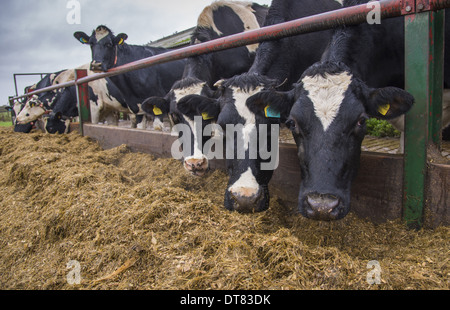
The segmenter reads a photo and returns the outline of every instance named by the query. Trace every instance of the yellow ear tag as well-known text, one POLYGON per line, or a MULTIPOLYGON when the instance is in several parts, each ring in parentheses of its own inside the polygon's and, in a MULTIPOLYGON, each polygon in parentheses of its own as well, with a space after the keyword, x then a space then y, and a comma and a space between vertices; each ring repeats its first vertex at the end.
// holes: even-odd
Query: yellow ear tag
POLYGON ((266 106, 264 110, 266 118, 281 118, 280 112, 273 109, 268 105, 269 106, 266 106))
POLYGON ((162 110, 155 106, 154 105, 153 112, 155 116, 158 116, 163 114, 162 110))
POLYGON ((118 45, 122 45, 124 43, 124 39, 122 38, 121 38, 118 44, 118 45))
POLYGON ((390 108, 390 104, 385 104, 387 105, 380 105, 378 108, 378 112, 384 116, 387 114, 390 108))
POLYGON ((203 121, 204 120, 207 121, 205 120, 210 120, 214 118, 214 117, 209 116, 207 112, 205 112, 203 113, 202 114, 203 121))

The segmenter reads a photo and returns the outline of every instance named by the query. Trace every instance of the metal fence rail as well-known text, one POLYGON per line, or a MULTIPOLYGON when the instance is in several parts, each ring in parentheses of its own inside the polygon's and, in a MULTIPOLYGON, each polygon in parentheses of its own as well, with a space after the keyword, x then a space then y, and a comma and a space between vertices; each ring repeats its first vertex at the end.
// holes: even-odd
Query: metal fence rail
MULTIPOLYGON (((107 72, 94 74, 87 77, 49 87, 43 88, 25 95, 13 97, 12 100, 20 99, 24 97, 75 85, 80 85, 95 80, 122 74, 154 65, 223 50, 262 42, 270 40, 275 40, 287 37, 334 28, 341 26, 348 26, 360 24, 366 22, 368 13, 372 10, 372 7, 365 4, 355 6, 328 12, 262 28, 217 39, 150 57, 133 62, 111 69, 107 72)), ((397 17, 416 13, 412 6, 409 5, 407 0, 384 0, 379 1, 381 9, 381 19, 397 17)), ((429 0, 429 5, 423 8, 421 12, 433 10, 437 10, 450 7, 450 0, 429 0)))
MULTIPOLYGON (((416 103, 406 117, 404 169, 404 187, 403 202, 404 218, 409 227, 421 227, 425 200, 425 180, 427 172, 427 149, 432 142, 439 148, 442 104, 443 72, 444 9, 450 7, 450 0, 382 0, 378 2, 380 7, 380 19, 386 19, 405 15, 405 46, 406 88, 416 99, 416 103)), ((368 14, 373 10, 373 6, 368 3, 311 16, 226 37, 187 47, 137 61, 111 69, 107 72, 81 77, 69 82, 45 88, 20 96, 14 97, 10 100, 16 100, 28 96, 66 87, 77 86, 78 102, 80 108, 81 97, 85 97, 84 85, 91 81, 122 74, 155 65, 185 58, 223 50, 297 35, 325 30, 342 26, 351 26, 366 22, 368 14)))

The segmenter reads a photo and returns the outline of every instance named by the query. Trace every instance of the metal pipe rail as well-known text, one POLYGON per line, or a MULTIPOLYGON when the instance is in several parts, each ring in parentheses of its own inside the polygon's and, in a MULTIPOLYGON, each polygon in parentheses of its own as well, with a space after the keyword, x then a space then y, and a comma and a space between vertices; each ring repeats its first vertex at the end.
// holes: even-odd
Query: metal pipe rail
MULTIPOLYGON (((21 96, 12 97, 11 100, 16 100, 25 97, 62 88, 73 86, 77 86, 95 80, 122 74, 154 65, 223 50, 258 43, 265 41, 281 39, 287 37, 334 28, 342 26, 348 26, 360 24, 366 22, 368 13, 372 10, 372 7, 365 4, 345 8, 270 26, 213 40, 203 43, 168 52, 143 59, 110 69, 108 72, 98 73, 72 81, 40 89, 21 96)), ((397 17, 416 13, 415 5, 413 0, 379 0, 381 12, 381 19, 397 17)), ((423 4, 421 9, 416 12, 424 12, 432 10, 438 10, 450 7, 450 0, 423 0, 427 4, 423 4)))

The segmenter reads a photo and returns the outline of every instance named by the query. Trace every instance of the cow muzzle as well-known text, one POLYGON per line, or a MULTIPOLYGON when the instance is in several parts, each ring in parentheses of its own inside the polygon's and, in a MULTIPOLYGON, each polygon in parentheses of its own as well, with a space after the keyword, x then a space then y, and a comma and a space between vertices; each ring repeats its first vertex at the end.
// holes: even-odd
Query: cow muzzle
POLYGON ((335 220, 339 219, 346 215, 341 211, 343 210, 342 203, 341 199, 331 194, 326 194, 312 193, 307 195, 303 202, 303 214, 308 218, 316 220, 328 221, 335 220))
POLYGON ((102 72, 107 71, 103 69, 103 64, 102 62, 98 62, 94 60, 91 62, 90 69, 91 71, 98 72, 102 72))
POLYGON ((209 162, 207 158, 203 156, 203 157, 199 159, 197 158, 189 157, 184 160, 184 168, 191 174, 195 176, 202 176, 208 171, 209 167, 209 162))
POLYGON ((261 185, 258 189, 244 187, 237 189, 231 190, 227 190, 226 199, 227 200, 225 204, 229 206, 228 209, 236 211, 242 213, 249 213, 260 212, 264 211, 268 209, 269 205, 268 189, 261 185))

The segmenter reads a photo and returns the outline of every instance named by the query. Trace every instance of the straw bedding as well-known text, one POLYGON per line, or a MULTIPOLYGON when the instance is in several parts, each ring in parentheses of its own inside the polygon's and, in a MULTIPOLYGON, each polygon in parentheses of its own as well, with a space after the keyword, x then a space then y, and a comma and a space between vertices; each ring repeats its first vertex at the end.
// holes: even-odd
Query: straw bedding
POLYGON ((272 197, 269 211, 257 214, 240 214, 223 209, 223 198, 228 178, 222 171, 213 171, 203 178, 194 178, 186 174, 178 161, 170 159, 158 159, 146 154, 132 153, 125 146, 103 151, 95 142, 76 133, 52 136, 36 132, 27 135, 15 133, 10 129, 0 129, 0 289, 305 289, 449 289, 449 227, 443 227, 433 230, 409 231, 398 221, 376 225, 351 214, 341 221, 329 223, 311 221, 297 214, 276 197, 272 197), (381 283, 370 285, 366 279, 371 269, 366 265, 373 260, 379 261, 381 283), (73 270, 66 265, 75 259, 79 264, 80 285, 67 280, 73 270))

